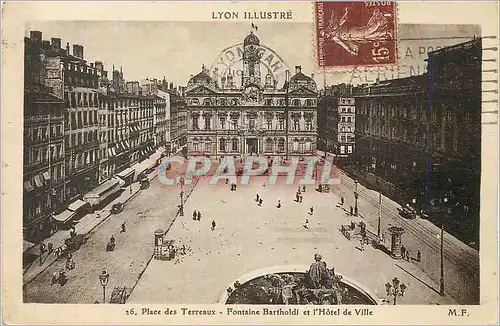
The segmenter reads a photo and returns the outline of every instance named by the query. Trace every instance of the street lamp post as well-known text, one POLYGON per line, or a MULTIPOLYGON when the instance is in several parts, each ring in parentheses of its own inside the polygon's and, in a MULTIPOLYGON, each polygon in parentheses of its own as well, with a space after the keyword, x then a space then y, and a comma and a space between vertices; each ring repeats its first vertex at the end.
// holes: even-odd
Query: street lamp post
POLYGON ((398 296, 399 297, 403 297, 405 293, 407 287, 404 283, 400 283, 400 280, 396 277, 395 276, 392 280, 392 284, 388 282, 385 285, 387 296, 393 296, 393 305, 396 305, 398 296))
POLYGON ((106 296, 105 298, 106 292, 106 285, 108 284, 109 280, 109 276, 110 276, 106 269, 103 269, 100 275, 99 276, 99 280, 103 288, 103 303, 106 303, 106 296))
POLYGON ((356 179, 354 182, 355 185, 355 189, 354 194, 355 200, 354 215, 357 216, 358 216, 358 199, 359 195, 357 191, 358 182, 356 179))
MULTIPOLYGON (((441 220, 440 243, 440 290, 439 292, 441 296, 445 296, 444 281, 444 223, 445 215, 443 214, 442 213, 441 220)), ((448 202, 448 198, 446 196, 443 200, 445 206, 448 202)))

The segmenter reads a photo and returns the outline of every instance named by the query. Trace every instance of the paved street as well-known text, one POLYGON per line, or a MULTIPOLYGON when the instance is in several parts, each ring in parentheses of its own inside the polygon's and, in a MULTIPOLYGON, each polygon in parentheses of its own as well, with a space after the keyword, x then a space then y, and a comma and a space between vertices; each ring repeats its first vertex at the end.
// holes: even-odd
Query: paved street
MULTIPOLYGON (((398 204, 386 197, 382 196, 382 212, 381 229, 385 230, 392 225, 404 227, 403 244, 415 255, 417 250, 421 249, 423 258, 417 266, 438 283, 440 278, 440 229, 428 221, 418 218, 414 220, 407 220, 399 216, 397 209, 398 204)), ((468 246, 449 234, 445 232, 444 239, 444 251, 445 291, 455 298, 460 304, 479 304, 479 255, 478 251, 468 246)), ((378 218, 378 192, 370 190, 358 184, 358 190, 360 196, 358 200, 359 212, 368 223, 376 230, 378 218)), ((354 206, 354 182, 349 177, 341 173, 342 183, 334 188, 335 192, 345 197, 347 207, 350 205, 354 206)))
MULTIPOLYGON (((55 262, 24 287, 24 302, 66 303, 93 303, 97 301, 102 301, 102 287, 99 281, 98 276, 103 268, 107 268, 110 275, 109 283, 106 289, 106 298, 108 302, 114 286, 120 286, 133 287, 142 273, 153 253, 154 231, 159 228, 167 229, 175 217, 179 200, 180 186, 165 186, 156 178, 148 189, 142 191, 127 203, 123 211, 117 215, 113 215, 90 233, 88 242, 74 253, 75 270, 67 271, 69 282, 65 286, 51 285, 51 274, 64 268, 66 263, 63 259, 55 262), (116 238, 118 244, 113 252, 106 252, 105 247, 112 233, 116 238), (128 230, 124 233, 120 233, 121 224, 125 221, 128 230)), ((186 186, 184 190, 188 192, 191 186, 186 186)))
MULTIPOLYGON (((465 303, 474 302, 478 291, 474 287, 474 268, 471 262, 474 257, 474 251, 447 234, 445 238, 446 259, 445 264, 446 289, 450 296, 443 298, 438 295, 439 285, 439 240, 436 236, 440 230, 426 221, 414 220, 408 221, 397 216, 396 204, 387 198, 383 198, 382 231, 391 225, 404 226, 403 242, 415 256, 417 248, 423 251, 423 262, 395 261, 382 251, 369 247, 362 251, 358 249, 359 243, 347 240, 339 231, 340 225, 360 220, 348 215, 346 211, 354 204, 352 180, 343 175, 342 184, 332 187, 332 193, 319 193, 309 186, 305 194, 303 203, 295 203, 296 185, 267 185, 267 177, 252 177, 250 185, 238 185, 238 191, 230 191, 227 184, 210 185, 207 179, 201 179, 185 204, 185 216, 174 220, 179 200, 180 186, 164 186, 158 178, 126 204, 124 211, 107 219, 90 234, 88 242, 74 254, 76 269, 67 273, 69 280, 65 286, 50 285, 52 273, 64 268, 64 260, 56 261, 24 288, 25 302, 72 303, 91 303, 102 300, 102 288, 97 277, 103 268, 107 268, 111 276, 106 293, 108 301, 114 286, 133 287, 140 278, 128 302, 143 303, 215 303, 228 284, 253 270, 279 265, 309 265, 315 252, 320 252, 330 267, 368 288, 380 298, 385 298, 384 284, 395 276, 409 285, 407 295, 399 301, 408 304, 465 303), (149 261, 152 255, 153 233, 158 228, 168 229, 174 223, 165 238, 174 240, 177 247, 186 246, 186 255, 180 255, 175 261, 149 261), (114 252, 104 252, 111 233, 117 238, 117 246, 114 252), (202 211, 201 222, 191 220, 194 209, 202 211), (127 233, 119 233, 122 221, 127 222, 127 233), (264 199, 260 208, 254 199, 257 193, 264 199), (337 206, 341 195, 345 198, 344 208, 337 206), (216 231, 210 229, 212 220, 216 221, 216 231), (306 217, 309 221, 309 229, 303 227, 306 217), (312 216, 307 213, 312 205, 315 211, 312 216), (279 199, 283 205, 279 210, 276 205, 279 199)), ((376 232, 378 194, 357 185, 360 196, 358 203, 360 212, 369 229, 376 232)), ((184 190, 187 197, 193 185, 185 185, 184 190)))
POLYGON ((310 186, 304 195, 304 203, 294 202, 297 186, 265 185, 267 177, 252 178, 251 185, 239 185, 236 192, 230 191, 228 184, 209 185, 207 179, 200 181, 186 207, 186 215, 182 220, 178 218, 165 238, 175 240, 177 246, 186 245, 187 253, 172 261, 152 260, 129 299, 128 303, 215 303, 231 282, 254 270, 279 265, 309 265, 318 251, 330 267, 335 267, 336 272, 355 280, 369 289, 380 298, 385 298, 385 283, 396 277, 408 285, 408 292, 399 302, 409 304, 449 304, 457 302, 449 297, 440 297, 437 292, 438 284, 434 282, 412 262, 396 261, 381 251, 368 246, 365 251, 358 250, 359 243, 347 240, 339 231, 340 225, 350 223, 352 218, 336 205, 339 199, 335 194, 318 193, 310 186), (194 209, 202 211, 202 218, 200 222, 192 220, 191 214, 194 209), (263 198, 262 208, 258 206, 254 198, 258 192, 263 198), (309 230, 303 226, 306 218, 310 219, 309 230), (210 229, 212 219, 217 225, 215 232, 210 229), (314 206, 314 215, 308 215, 310 206, 314 206), (281 209, 276 208, 278 198, 283 205, 281 209))

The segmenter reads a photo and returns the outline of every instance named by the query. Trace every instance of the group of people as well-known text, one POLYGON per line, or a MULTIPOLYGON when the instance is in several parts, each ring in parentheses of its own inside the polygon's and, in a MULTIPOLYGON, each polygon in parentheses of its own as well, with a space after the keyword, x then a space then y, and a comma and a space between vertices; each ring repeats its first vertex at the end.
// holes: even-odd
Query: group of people
POLYGON ((200 221, 202 216, 201 212, 199 211, 194 210, 192 216, 193 216, 193 220, 198 221, 200 221))
MULTIPOLYGON (((403 245, 401 247, 401 255, 404 260, 411 261, 412 257, 411 256, 410 250, 408 249, 403 245)), ((416 257, 415 261, 420 262, 421 260, 421 251, 419 250, 417 250, 416 257)))
POLYGON ((304 184, 301 188, 299 185, 298 190, 296 193, 296 200, 294 200, 298 203, 302 203, 303 199, 303 197, 302 193, 305 193, 306 191, 306 187, 304 184))
MULTIPOLYGON (((197 221, 201 221, 201 219, 202 215, 200 211, 194 210, 192 216, 193 216, 193 220, 197 221)), ((211 226, 211 231, 215 231, 216 226, 216 222, 213 220, 212 219, 211 226)))

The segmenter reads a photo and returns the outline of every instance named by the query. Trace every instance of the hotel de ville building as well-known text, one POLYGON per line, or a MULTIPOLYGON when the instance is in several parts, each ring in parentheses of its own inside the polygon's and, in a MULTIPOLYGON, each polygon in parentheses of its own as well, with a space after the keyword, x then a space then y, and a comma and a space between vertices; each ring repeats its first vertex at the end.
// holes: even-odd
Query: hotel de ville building
POLYGON ((227 155, 238 157, 249 155, 260 155, 270 157, 308 156, 316 153, 317 133, 317 87, 313 78, 302 73, 301 66, 296 66, 294 75, 290 78, 290 71, 286 69, 284 81, 279 86, 277 78, 269 72, 265 73, 261 57, 261 44, 259 38, 252 32, 243 40, 242 57, 241 85, 237 80, 238 71, 228 70, 219 77, 217 69, 210 71, 204 64, 200 73, 191 77, 186 88, 188 130, 187 134, 188 156, 202 155, 212 158, 220 158, 227 155))

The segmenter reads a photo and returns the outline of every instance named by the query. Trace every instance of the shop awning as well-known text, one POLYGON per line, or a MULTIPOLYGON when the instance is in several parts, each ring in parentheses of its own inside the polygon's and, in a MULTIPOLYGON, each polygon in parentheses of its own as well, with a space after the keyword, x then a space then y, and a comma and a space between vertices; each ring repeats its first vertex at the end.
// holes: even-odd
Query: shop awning
POLYGON ((34 188, 32 182, 29 180, 28 180, 24 182, 24 189, 29 192, 34 190, 34 188))
POLYGON ((122 178, 126 178, 133 174, 136 171, 132 168, 126 168, 126 169, 116 174, 118 177, 122 178))
POLYGON ((112 178, 112 180, 117 180, 119 184, 120 187, 123 187, 126 183, 126 182, 119 178, 112 178))
POLYGON ((82 207, 86 205, 87 205, 87 203, 79 199, 75 201, 68 206, 68 210, 72 211, 76 211, 82 207))
POLYGON ((116 180, 112 179, 104 182, 104 183, 93 189, 88 193, 84 195, 84 198, 96 198, 104 194, 109 191, 114 187, 120 183, 116 180))
POLYGON ((76 212, 74 211, 66 210, 61 213, 53 216, 53 219, 61 223, 65 223, 70 220, 70 219, 76 215, 76 212))
POLYGON ((147 159, 140 163, 143 164, 147 167, 147 169, 153 168, 156 164, 156 161, 149 159, 147 159))
POLYGON ((43 173, 43 176, 46 181, 49 181, 50 179, 50 172, 47 171, 43 173))
POLYGON ((43 182, 40 175, 35 175, 34 178, 35 183, 36 187, 41 187, 43 186, 43 182))
POLYGON ((23 240, 23 252, 24 252, 31 248, 35 246, 36 245, 32 243, 25 240, 23 240))
POLYGON ((114 148, 111 149, 113 153, 113 156, 116 156, 116 149, 114 148))
POLYGON ((94 206, 97 205, 105 199, 120 190, 119 180, 111 179, 102 184, 91 191, 89 193, 85 194, 83 199, 90 204, 94 206))
POLYGON ((125 143, 128 149, 129 147, 130 149, 130 145, 128 141, 125 141, 125 143))
POLYGON ((149 159, 151 161, 155 163, 155 165, 157 161, 159 161, 157 160, 161 158, 161 152, 157 152, 153 154, 152 154, 149 159))
POLYGON ((148 169, 148 166, 146 164, 142 164, 145 162, 143 161, 142 163, 138 163, 136 164, 132 167, 135 171, 136 173, 135 175, 137 176, 143 172, 147 169, 148 169))

